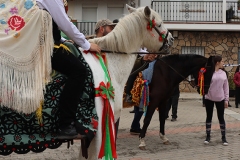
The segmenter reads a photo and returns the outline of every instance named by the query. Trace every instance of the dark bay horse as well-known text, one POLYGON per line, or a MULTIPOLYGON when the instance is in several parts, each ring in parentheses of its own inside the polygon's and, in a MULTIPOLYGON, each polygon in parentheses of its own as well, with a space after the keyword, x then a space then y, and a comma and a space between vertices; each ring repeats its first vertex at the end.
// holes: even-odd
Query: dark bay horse
POLYGON ((200 69, 206 65, 208 59, 202 56, 193 54, 180 55, 169 55, 164 57, 157 60, 154 67, 152 79, 150 86, 150 103, 147 109, 146 115, 144 119, 144 123, 141 132, 139 136, 140 142, 139 149, 145 149, 145 143, 144 139, 146 132, 156 108, 158 108, 159 114, 160 127, 160 131, 159 135, 165 144, 169 143, 168 139, 165 136, 165 117, 166 103, 172 94, 175 87, 188 76, 192 74, 196 82, 198 78, 198 73, 200 69))

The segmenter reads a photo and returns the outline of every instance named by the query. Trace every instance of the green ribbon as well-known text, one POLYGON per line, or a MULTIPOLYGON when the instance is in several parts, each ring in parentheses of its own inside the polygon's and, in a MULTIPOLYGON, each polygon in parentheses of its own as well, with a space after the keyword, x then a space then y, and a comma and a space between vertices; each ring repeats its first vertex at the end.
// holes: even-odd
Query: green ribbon
POLYGON ((98 52, 97 54, 96 54, 99 59, 101 66, 110 85, 110 87, 104 88, 104 87, 100 85, 100 89, 102 90, 102 93, 106 94, 108 99, 110 99, 110 96, 113 100, 114 98, 114 88, 113 88, 109 74, 109 73, 102 57, 98 52))

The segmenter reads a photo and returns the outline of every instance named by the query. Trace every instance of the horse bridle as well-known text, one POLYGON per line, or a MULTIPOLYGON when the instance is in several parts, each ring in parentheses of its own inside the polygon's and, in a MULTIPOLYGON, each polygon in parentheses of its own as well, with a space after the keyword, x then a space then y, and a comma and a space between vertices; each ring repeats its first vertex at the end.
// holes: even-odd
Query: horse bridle
MULTIPOLYGON (((168 29, 165 37, 163 40, 163 45, 160 47, 159 51, 160 51, 165 48, 163 47, 166 46, 166 43, 168 43, 168 39, 167 38, 169 33, 168 29)), ((155 31, 160 35, 158 36, 162 36, 162 33, 158 30, 156 26, 154 26, 155 31)), ((160 26, 158 27, 161 27, 161 23, 160 26)))
MULTIPOLYGON (((198 85, 194 84, 193 85, 191 81, 190 81, 181 74, 175 69, 164 61, 160 58, 158 59, 161 60, 163 62, 170 68, 180 76, 184 79, 183 80, 187 81, 190 85, 191 87, 196 88, 197 88, 198 85)), ((206 64, 205 65, 206 67, 206 64)))
MULTIPOLYGON (((154 28, 154 30, 158 33, 159 37, 159 41, 163 36, 164 34, 163 32, 162 34, 156 26, 155 17, 152 18, 152 21, 149 17, 145 17, 148 22, 148 27, 149 27, 151 31, 152 29, 151 28, 153 28, 154 28), (149 26, 149 24, 152 26, 150 27, 149 26)), ((160 51, 164 49, 164 46, 167 46, 168 41, 167 37, 168 37, 169 32, 167 29, 167 32, 163 39, 163 44, 158 51, 160 51)), ((157 27, 161 28, 162 23, 157 27)))

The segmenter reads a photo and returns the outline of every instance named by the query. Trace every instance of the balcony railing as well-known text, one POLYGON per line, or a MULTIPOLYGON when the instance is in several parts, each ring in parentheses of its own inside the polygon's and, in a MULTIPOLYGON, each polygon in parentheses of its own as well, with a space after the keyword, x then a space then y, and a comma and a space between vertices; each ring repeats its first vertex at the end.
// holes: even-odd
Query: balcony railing
POLYGON ((95 27, 97 22, 77 22, 75 23, 76 27, 80 30, 79 31, 85 35, 91 35, 95 34, 95 27))
POLYGON ((227 2, 226 7, 226 18, 227 22, 235 22, 240 23, 240 2, 238 5, 238 2, 227 2))
POLYGON ((152 1, 152 8, 159 13, 162 17, 163 21, 168 22, 175 22, 188 23, 201 22, 222 23, 223 21, 224 14, 226 14, 226 18, 227 22, 240 22, 239 18, 240 14, 240 10, 238 13, 238 3, 236 2, 227 2, 226 5, 226 11, 223 11, 223 1, 152 1), (231 12, 227 11, 230 8, 231 12), (231 14, 234 13, 234 15, 231 14))
MULTIPOLYGON (((164 22, 170 22, 177 23, 175 22, 184 23, 223 23, 225 22, 223 18, 225 15, 226 19, 226 23, 240 23, 240 6, 238 10, 238 3, 236 2, 231 2, 227 1, 225 5, 226 10, 223 11, 224 6, 223 8, 224 3, 221 1, 152 1, 152 8, 161 15, 164 22)), ((77 27, 80 31, 82 33, 85 35, 91 35, 95 34, 95 28, 96 22, 75 22, 75 23, 77 27)))

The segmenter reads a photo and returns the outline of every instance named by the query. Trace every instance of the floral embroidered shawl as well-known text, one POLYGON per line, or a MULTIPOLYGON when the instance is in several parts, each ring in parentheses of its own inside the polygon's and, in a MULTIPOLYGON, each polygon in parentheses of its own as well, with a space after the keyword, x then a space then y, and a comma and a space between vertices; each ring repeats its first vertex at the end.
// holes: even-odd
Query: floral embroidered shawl
POLYGON ((0 105, 10 108, 19 112, 28 113, 34 112, 40 105, 44 98, 45 84, 51 80, 50 74, 51 72, 51 56, 53 48, 52 25, 52 18, 47 12, 38 8, 35 0, 0 0, 0 73, 0 105))

